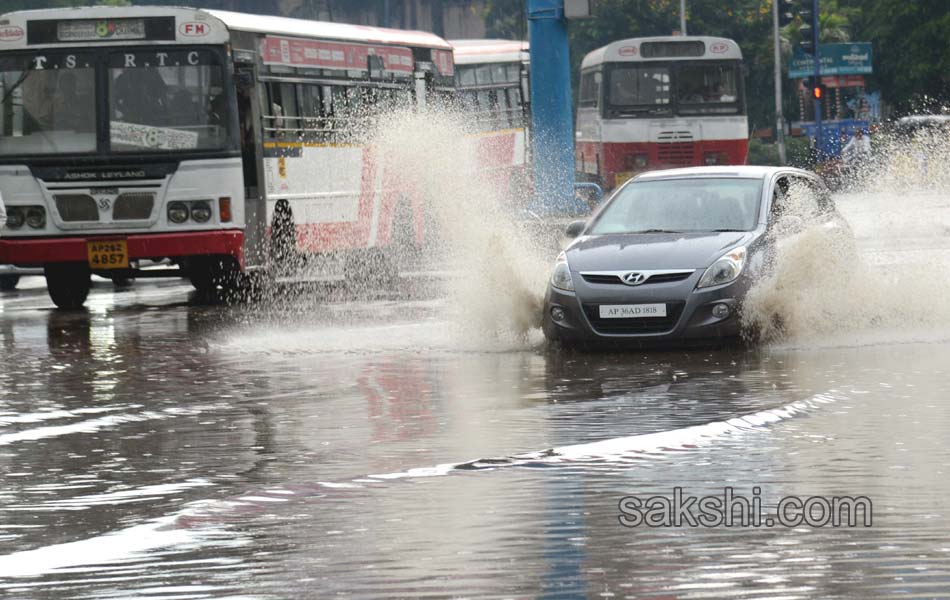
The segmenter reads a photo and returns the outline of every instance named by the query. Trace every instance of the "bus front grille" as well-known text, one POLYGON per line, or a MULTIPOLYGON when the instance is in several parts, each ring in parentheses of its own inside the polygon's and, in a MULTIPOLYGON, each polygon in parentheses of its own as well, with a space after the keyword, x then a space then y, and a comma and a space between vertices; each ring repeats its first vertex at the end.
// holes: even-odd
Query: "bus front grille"
POLYGON ((695 164, 694 157, 694 144, 689 142, 674 142, 670 143, 662 143, 658 144, 658 156, 659 160, 663 165, 674 166, 689 166, 695 164))
POLYGON ((122 193, 116 198, 113 210, 113 220, 141 220, 148 219, 151 215, 154 204, 155 195, 151 193, 134 192, 132 193, 122 193))
POLYGON ((64 222, 82 222, 99 221, 99 212, 96 202, 91 196, 84 194, 55 194, 54 198, 59 215, 64 222))

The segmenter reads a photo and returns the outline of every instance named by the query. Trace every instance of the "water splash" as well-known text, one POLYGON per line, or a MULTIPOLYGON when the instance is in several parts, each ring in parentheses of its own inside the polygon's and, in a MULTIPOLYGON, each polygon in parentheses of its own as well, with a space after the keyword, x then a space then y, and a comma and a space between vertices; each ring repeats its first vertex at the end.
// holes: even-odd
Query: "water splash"
POLYGON ((505 176, 486 167, 485 147, 462 115, 449 110, 429 110, 416 113, 400 112, 383 119, 373 138, 373 144, 385 158, 387 171, 398 174, 395 180, 398 189, 410 191, 422 197, 437 243, 429 248, 423 263, 445 262, 458 271, 458 276, 447 278, 445 284, 454 323, 464 338, 527 339, 538 328, 541 304, 550 265, 543 247, 519 220, 524 190, 512 191, 505 176))
POLYGON ((848 170, 845 191, 834 197, 855 236, 842 235, 842 230, 827 227, 792 198, 792 212, 802 220, 801 232, 786 236, 778 243, 771 273, 753 286, 744 305, 743 323, 767 340, 797 343, 846 342, 850 339, 897 341, 904 339, 932 339, 936 330, 944 340, 950 333, 950 241, 950 207, 943 193, 950 181, 945 169, 933 170, 940 157, 950 157, 950 140, 929 135, 893 136, 876 141, 874 153, 848 170))

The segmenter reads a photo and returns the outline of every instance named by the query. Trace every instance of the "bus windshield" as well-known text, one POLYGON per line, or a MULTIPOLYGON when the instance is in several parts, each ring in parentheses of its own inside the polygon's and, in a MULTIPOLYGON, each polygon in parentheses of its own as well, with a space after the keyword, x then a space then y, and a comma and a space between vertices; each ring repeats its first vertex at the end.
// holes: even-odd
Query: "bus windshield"
POLYGON ((734 114, 738 112, 738 102, 739 96, 736 66, 727 64, 687 64, 679 67, 677 74, 676 96, 679 114, 734 114))
POLYGON ((221 148, 228 142, 227 97, 225 93, 223 70, 216 53, 210 51, 165 49, 160 51, 121 52, 109 53, 109 134, 112 151, 119 152, 165 151, 174 150, 203 150, 221 148))
POLYGON ((0 157, 34 155, 181 152, 227 149, 232 142, 230 102, 221 53, 214 49, 153 48, 137 50, 107 48, 78 51, 69 50, 0 56, 0 157), (108 113, 99 115, 97 107, 101 98, 106 98, 108 113))
POLYGON ((0 156, 17 155, 94 152, 97 148, 95 97, 95 67, 92 55, 45 53, 41 55, 15 55, 0 57, 0 156))
POLYGON ((607 104, 618 114, 672 114, 671 105, 671 75, 669 67, 652 65, 634 66, 616 66, 610 71, 607 92, 607 104))
POLYGON ((737 62, 709 61, 673 61, 657 63, 615 63, 607 70, 606 107, 605 117, 636 117, 711 114, 742 114, 741 90, 742 82, 740 67, 737 62))

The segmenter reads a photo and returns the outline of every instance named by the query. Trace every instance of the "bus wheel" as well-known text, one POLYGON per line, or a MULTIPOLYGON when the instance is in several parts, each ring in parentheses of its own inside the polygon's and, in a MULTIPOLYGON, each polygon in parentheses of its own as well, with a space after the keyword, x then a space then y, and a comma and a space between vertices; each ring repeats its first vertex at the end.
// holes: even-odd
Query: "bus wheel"
POLYGON ((20 279, 20 275, 4 275, 0 277, 0 291, 11 291, 15 290, 18 284, 20 279))
POLYGON ((214 298, 228 300, 236 299, 242 290, 245 277, 235 259, 229 256, 217 257, 195 257, 188 261, 187 271, 189 279, 199 294, 203 297, 209 299, 214 298))
POLYGON ((58 308, 68 310, 82 308, 91 286, 91 273, 86 263, 56 263, 45 266, 45 274, 49 296, 58 308))
POLYGON ((393 267, 404 269, 410 266, 420 257, 420 247, 416 239, 415 226, 411 204, 408 199, 402 199, 396 206, 394 214, 391 236, 390 249, 392 256, 393 267))
POLYGON ((287 273, 298 266, 299 258, 296 245, 295 224, 292 210, 288 201, 280 199, 276 204, 271 228, 270 249, 271 260, 279 272, 287 273))

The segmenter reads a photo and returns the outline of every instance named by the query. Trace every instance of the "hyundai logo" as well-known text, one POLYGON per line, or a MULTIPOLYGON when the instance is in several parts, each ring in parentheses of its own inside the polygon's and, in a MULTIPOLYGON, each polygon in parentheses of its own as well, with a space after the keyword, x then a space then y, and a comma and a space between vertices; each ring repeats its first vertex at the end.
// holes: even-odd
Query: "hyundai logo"
POLYGON ((648 276, 642 273, 638 272, 628 272, 621 276, 621 280, 626 284, 632 286, 641 285, 647 280, 648 276))

